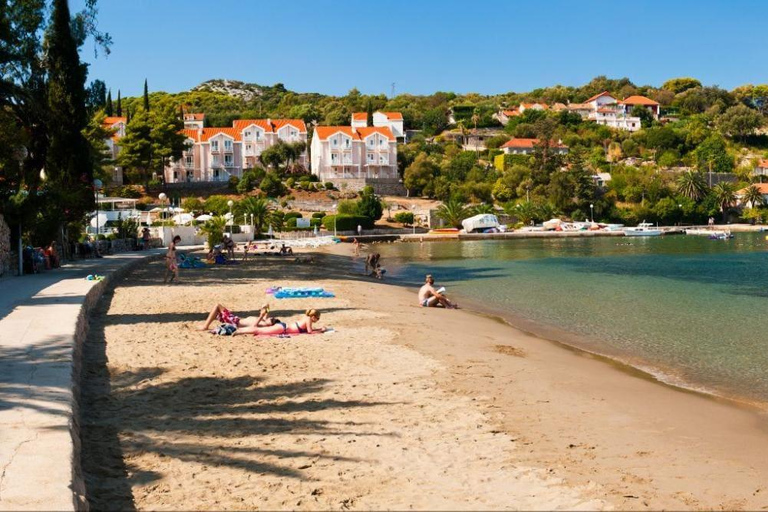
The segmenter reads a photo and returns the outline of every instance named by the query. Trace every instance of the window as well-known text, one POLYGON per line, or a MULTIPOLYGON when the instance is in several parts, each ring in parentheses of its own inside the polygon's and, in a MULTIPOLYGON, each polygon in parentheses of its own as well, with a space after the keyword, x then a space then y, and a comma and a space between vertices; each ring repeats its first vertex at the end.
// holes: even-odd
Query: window
POLYGON ((213 140, 212 142, 211 140, 211 150, 214 151, 218 151, 219 149, 219 144, 217 140, 213 140))
POLYGON ((250 138, 251 134, 251 132, 250 131, 246 131, 244 134, 245 138, 250 138))
POLYGON ((368 139, 367 142, 368 147, 372 148, 373 147, 375 142, 374 137, 372 137, 368 139))
POLYGON ((344 139, 344 144, 345 148, 350 148, 351 146, 351 139, 347 138, 344 139))
POLYGON ((339 156, 338 153, 332 153, 331 156, 331 160, 332 164, 337 164, 339 160, 339 156))
POLYGON ((381 164, 388 165, 389 163, 389 159, 388 155, 384 154, 380 154, 379 157, 379 163, 381 164))
POLYGON ((231 151, 232 149, 232 141, 230 140, 225 140, 224 143, 224 147, 226 151, 231 151))
POLYGON ((186 155, 185 158, 185 162, 188 167, 191 167, 193 164, 193 159, 192 155, 186 155))
POLYGON ((218 169, 214 169, 214 170, 213 174, 214 178, 218 178, 219 176, 219 171, 218 169))
POLYGON ((224 162, 225 166, 230 167, 233 165, 233 155, 225 155, 224 162))
POLYGON ((367 153, 367 161, 369 164, 374 162, 374 154, 372 153, 367 153))
POLYGON ((255 133, 255 137, 257 141, 261 139, 261 132, 257 130, 255 133))
POLYGON ((379 140, 379 144, 380 146, 384 146, 385 144, 385 140, 382 136, 379 140))
POLYGON ((252 145, 251 144, 247 144, 246 146, 246 150, 249 151, 252 149, 252 145))
POLYGON ((298 131, 294 130, 291 130, 290 135, 293 137, 297 137, 298 135, 298 131))
POLYGON ((333 138, 332 141, 332 145, 333 147, 337 147, 338 145, 338 138, 333 138))
POLYGON ((177 181, 178 179, 178 172, 176 171, 173 172, 173 177, 174 181, 177 181))
POLYGON ((212 164, 213 166, 217 166, 220 165, 220 157, 217 155, 213 155, 212 160, 212 164))

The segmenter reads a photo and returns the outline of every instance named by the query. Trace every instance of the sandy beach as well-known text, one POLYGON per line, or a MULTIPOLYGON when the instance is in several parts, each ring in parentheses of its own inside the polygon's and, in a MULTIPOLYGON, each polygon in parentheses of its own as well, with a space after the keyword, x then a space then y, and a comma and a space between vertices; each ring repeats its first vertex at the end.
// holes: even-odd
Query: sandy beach
POLYGON ((362 277, 362 259, 352 259, 349 245, 316 256, 316 264, 300 265, 287 258, 257 256, 244 264, 184 271, 180 285, 163 286, 161 261, 146 264, 107 293, 93 315, 85 353, 82 404, 83 466, 92 507, 102 509, 636 509, 768 509, 768 425, 764 413, 660 384, 643 375, 524 332, 491 318, 470 312, 418 308, 415 291, 362 277), (334 299, 270 299, 274 316, 294 319, 310 306, 322 311, 321 324, 335 327, 335 333, 278 337, 221 337, 194 330, 214 304, 221 303, 241 315, 255 314, 267 298, 265 288, 275 285, 322 286, 336 294, 334 299))

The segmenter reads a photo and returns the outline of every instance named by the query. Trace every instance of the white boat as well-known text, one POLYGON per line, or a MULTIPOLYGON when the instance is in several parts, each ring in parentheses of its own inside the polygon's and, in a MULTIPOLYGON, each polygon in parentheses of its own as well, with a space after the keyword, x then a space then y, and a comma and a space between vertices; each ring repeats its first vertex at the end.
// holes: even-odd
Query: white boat
POLYGON ((699 236, 705 236, 709 238, 716 239, 728 239, 734 237, 729 230, 721 230, 701 228, 692 228, 685 230, 686 235, 699 236))
POLYGON ((657 228, 650 223, 642 222, 636 227, 629 227, 624 230, 625 236, 660 236, 663 231, 657 228))

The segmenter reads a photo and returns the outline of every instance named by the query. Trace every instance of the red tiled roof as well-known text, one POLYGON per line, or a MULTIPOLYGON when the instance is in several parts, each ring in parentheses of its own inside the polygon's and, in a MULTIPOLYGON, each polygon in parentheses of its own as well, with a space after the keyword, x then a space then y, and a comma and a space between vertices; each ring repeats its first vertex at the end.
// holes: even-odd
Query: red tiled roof
MULTIPOLYGON (((508 141, 500 147, 505 148, 532 148, 540 142, 539 139, 533 138, 513 138, 508 141)), ((552 147, 568 148, 564 144, 552 141, 552 147)))
POLYGON ((192 120, 201 121, 205 119, 205 114, 203 113, 185 113, 184 116, 184 120, 192 120))
POLYGON ((768 160, 763 159, 765 160, 760 160, 757 167, 762 168, 768 168, 768 160))
POLYGON ((299 130, 299 132, 305 133, 307 131, 305 122, 301 119, 276 119, 272 120, 272 124, 275 131, 277 131, 285 126, 289 125, 299 130))
POLYGON ((354 112, 352 115, 352 119, 356 121, 367 121, 367 113, 365 112, 354 112))
POLYGON ((111 126, 120 122, 126 123, 127 122, 127 118, 126 117, 118 116, 114 116, 110 117, 106 117, 103 122, 104 125, 109 125, 111 126))
POLYGON ((532 108, 536 106, 541 106, 545 111, 549 108, 547 104, 545 103, 521 103, 521 107, 527 109, 528 109, 532 108))
POLYGON ((321 140, 325 140, 335 134, 341 132, 351 137, 355 140, 360 140, 359 135, 351 126, 316 126, 314 134, 321 140))
POLYGON ((619 103, 629 105, 655 106, 659 106, 659 103, 649 98, 643 96, 637 95, 633 95, 619 102, 619 103))
POLYGON ((600 97, 604 96, 608 96, 613 97, 608 91, 604 91, 594 96, 593 96, 585 101, 584 103, 589 103, 595 100, 600 97))
POLYGON ((250 126, 255 125, 261 128, 266 132, 272 133, 274 130, 272 124, 265 119, 242 119, 238 120, 233 120, 233 127, 239 131, 241 131, 250 126))
POLYGON ((571 103, 566 107, 571 110, 585 110, 589 109, 591 110, 593 108, 591 104, 585 103, 571 103))
POLYGON ((220 127, 218 128, 203 128, 200 137, 200 142, 207 142, 210 138, 220 134, 223 134, 232 138, 237 141, 242 140, 240 135, 241 131, 236 128, 230 128, 226 127, 222 128, 220 127))
POLYGON ((398 112, 379 112, 382 114, 386 116, 388 120, 403 120, 403 116, 402 113, 398 112))
POLYGON ((196 142, 199 142, 198 134, 198 130, 196 129, 184 129, 180 132, 187 137, 192 139, 196 142))
POLYGON ((511 110, 504 110, 503 109, 502 114, 508 117, 512 117, 520 115, 520 113, 518 109, 513 109, 511 110))
MULTIPOLYGON (((750 186, 754 186, 757 187, 760 192, 764 195, 768 195, 768 183, 754 183, 754 184, 750 186)), ((746 192, 749 187, 745 187, 736 193, 742 195, 746 193, 746 192)))
POLYGON ((617 113, 618 111, 617 109, 613 108, 606 107, 602 107, 597 109, 597 112, 602 113, 617 113))
POLYGON ((395 141, 396 139, 389 127, 362 127, 356 129, 361 139, 364 139, 375 133, 378 133, 385 136, 391 141, 395 141))

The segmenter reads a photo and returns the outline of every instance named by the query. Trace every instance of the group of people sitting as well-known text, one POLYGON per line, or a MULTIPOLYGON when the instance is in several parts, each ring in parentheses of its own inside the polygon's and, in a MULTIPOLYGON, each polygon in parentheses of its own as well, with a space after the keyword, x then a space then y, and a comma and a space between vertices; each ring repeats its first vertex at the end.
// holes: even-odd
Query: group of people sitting
MULTIPOLYGON (((270 316, 270 309, 268 304, 263 305, 258 316, 239 317, 220 304, 216 304, 199 330, 208 331, 216 320, 224 326, 233 326, 234 328, 225 333, 231 335, 243 335, 247 334, 258 335, 282 335, 316 333, 322 333, 328 331, 326 327, 315 327, 320 318, 320 312, 314 309, 308 309, 299 319, 283 322, 278 318, 270 316)), ((219 332, 218 329, 212 332, 219 332)))
POLYGON ((28 246, 23 249, 22 253, 22 257, 25 273, 38 273, 44 270, 50 270, 60 267, 60 258, 56 246, 56 242, 52 241, 47 247, 35 247, 28 246))

